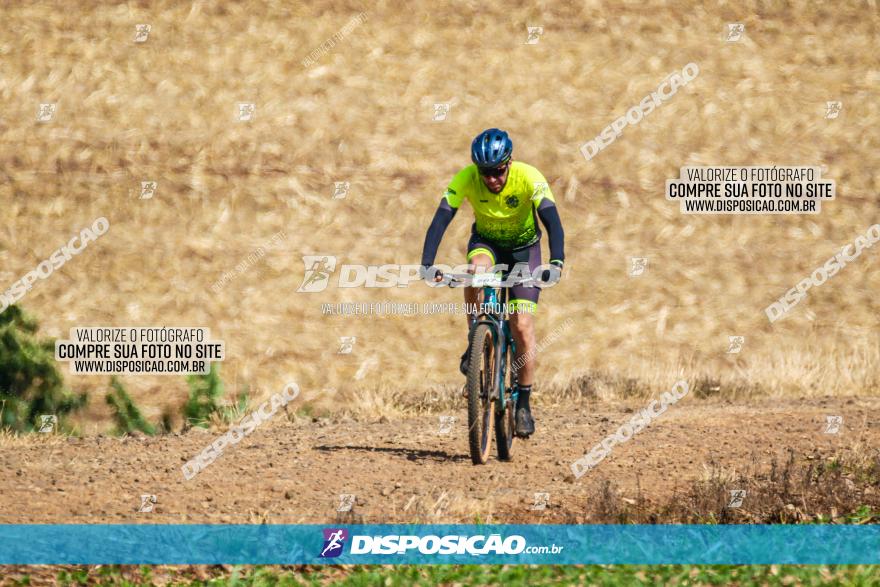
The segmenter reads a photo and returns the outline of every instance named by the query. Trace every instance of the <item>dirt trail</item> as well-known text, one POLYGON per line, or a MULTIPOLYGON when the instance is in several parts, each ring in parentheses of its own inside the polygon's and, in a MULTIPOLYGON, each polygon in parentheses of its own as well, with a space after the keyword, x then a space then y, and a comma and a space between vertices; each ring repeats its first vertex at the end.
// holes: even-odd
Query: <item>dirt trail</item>
POLYGON ((501 523, 575 521, 587 502, 596 498, 605 479, 616 482, 621 499, 634 497, 638 488, 651 502, 666 502, 674 490, 704 476, 711 460, 726 471, 768 466, 773 457, 784 458, 788 448, 803 453, 844 454, 860 442, 862 447, 880 447, 880 424, 874 418, 880 399, 833 398, 802 400, 763 399, 746 406, 687 398, 668 411, 579 480, 571 479, 569 464, 629 418, 645 402, 626 404, 581 404, 571 409, 536 407, 538 433, 530 441, 515 443, 515 461, 474 467, 467 456, 465 410, 458 410, 452 432, 440 434, 438 414, 384 422, 286 421, 282 416, 226 450, 222 456, 191 480, 185 481, 180 467, 219 434, 199 431, 153 438, 103 438, 69 439, 37 436, 0 443, 0 521, 7 523, 44 522, 67 523, 129 522, 282 523, 322 523, 338 520, 373 523, 409 521, 454 522, 492 521, 501 523), (353 512, 340 517, 336 510, 341 494, 356 495, 353 512), (824 433, 827 415, 844 416, 839 434, 824 433), (138 513, 142 494, 157 495, 152 513, 138 513), (549 504, 544 510, 532 510, 535 492, 549 493, 549 504))

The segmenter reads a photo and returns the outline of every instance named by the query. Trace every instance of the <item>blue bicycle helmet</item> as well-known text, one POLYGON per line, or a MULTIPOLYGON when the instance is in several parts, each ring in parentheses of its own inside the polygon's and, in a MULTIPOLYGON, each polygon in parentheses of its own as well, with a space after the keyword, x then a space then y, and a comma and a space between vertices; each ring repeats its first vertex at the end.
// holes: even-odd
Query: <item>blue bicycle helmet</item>
POLYGON ((511 140, 505 131, 496 128, 492 128, 483 131, 473 140, 471 148, 472 162, 481 168, 492 168, 500 166, 509 160, 511 156, 513 145, 511 140))

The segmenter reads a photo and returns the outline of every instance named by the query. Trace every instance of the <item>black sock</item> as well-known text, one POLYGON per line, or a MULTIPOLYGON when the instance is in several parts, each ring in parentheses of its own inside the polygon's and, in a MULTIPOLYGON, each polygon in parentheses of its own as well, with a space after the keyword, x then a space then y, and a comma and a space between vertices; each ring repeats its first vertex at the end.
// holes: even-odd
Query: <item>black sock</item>
POLYGON ((517 400, 517 409, 525 408, 530 410, 529 399, 530 394, 532 385, 517 385, 517 392, 518 393, 517 400))

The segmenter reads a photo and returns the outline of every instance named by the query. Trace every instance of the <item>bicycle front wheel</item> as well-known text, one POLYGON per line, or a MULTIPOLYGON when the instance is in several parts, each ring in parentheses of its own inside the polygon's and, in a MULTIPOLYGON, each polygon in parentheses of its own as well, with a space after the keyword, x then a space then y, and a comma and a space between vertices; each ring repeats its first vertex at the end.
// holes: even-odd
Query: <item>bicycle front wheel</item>
POLYGON ((495 368, 496 360, 495 351, 496 347, 495 332, 488 324, 478 324, 473 331, 470 346, 470 354, 467 378, 469 447, 473 465, 486 464, 491 448, 491 437, 494 414, 493 406, 494 400, 494 388, 496 384, 495 368))
MULTIPOLYGON (((497 450, 499 461, 512 461, 512 447, 515 434, 515 406, 510 393, 502 389, 499 395, 499 400, 495 402, 495 429, 497 450)), ((516 386, 516 375, 514 367, 515 356, 514 347, 508 346, 507 361, 502 361, 502 365, 506 365, 509 381, 509 386, 511 390, 516 386)))

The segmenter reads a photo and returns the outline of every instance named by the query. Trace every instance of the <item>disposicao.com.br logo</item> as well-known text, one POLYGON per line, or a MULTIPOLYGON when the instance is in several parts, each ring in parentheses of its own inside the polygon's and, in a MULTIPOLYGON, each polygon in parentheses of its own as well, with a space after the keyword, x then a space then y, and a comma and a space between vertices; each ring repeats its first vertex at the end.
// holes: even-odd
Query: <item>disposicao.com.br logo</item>
MULTIPOLYGON (((302 282, 296 292, 313 293, 324 291, 331 282, 331 275, 337 273, 336 288, 380 288, 407 287, 413 282, 422 281, 426 274, 432 277, 439 270, 443 275, 441 282, 435 282, 431 279, 425 283, 432 287, 441 287, 449 284, 453 274, 460 275, 466 274, 469 268, 469 264, 463 264, 453 267, 441 263, 428 268, 415 264, 360 265, 348 264, 339 265, 337 270, 337 258, 332 255, 306 255, 302 257, 305 271, 302 282)), ((494 284, 487 283, 482 285, 504 286, 518 283, 517 279, 531 279, 533 283, 540 283, 542 287, 552 287, 559 279, 558 269, 551 264, 543 264, 531 269, 527 263, 517 263, 512 269, 507 280, 494 284), (545 272, 549 273, 549 278, 544 277, 545 272)), ((490 273, 505 272, 509 267, 505 264, 496 264, 489 269, 490 273)))
MULTIPOLYGON (((378 536, 356 535, 351 538, 350 555, 404 555, 408 554, 435 555, 462 555, 466 554, 474 556, 487 555, 560 554, 564 547, 554 544, 547 546, 529 546, 522 535, 511 535, 504 538, 499 534, 469 536, 461 535, 427 535, 423 536, 411 535, 390 535, 378 536)), ((335 557, 342 553, 348 533, 343 529, 323 529, 324 543, 320 558, 335 557)))
MULTIPOLYGON (((389 287, 406 287, 412 282, 421 280, 420 265, 400 265, 396 264, 374 265, 354 265, 346 264, 339 266, 337 288, 372 287, 378 288, 389 287)), ((309 293, 324 291, 331 282, 331 275, 337 271, 337 257, 330 255, 306 255, 302 257, 305 270, 303 280, 297 291, 309 293)))
POLYGON ((340 556, 343 551, 345 542, 348 537, 348 530, 337 528, 328 528, 323 530, 324 541, 320 556, 322 558, 334 558, 340 556))

